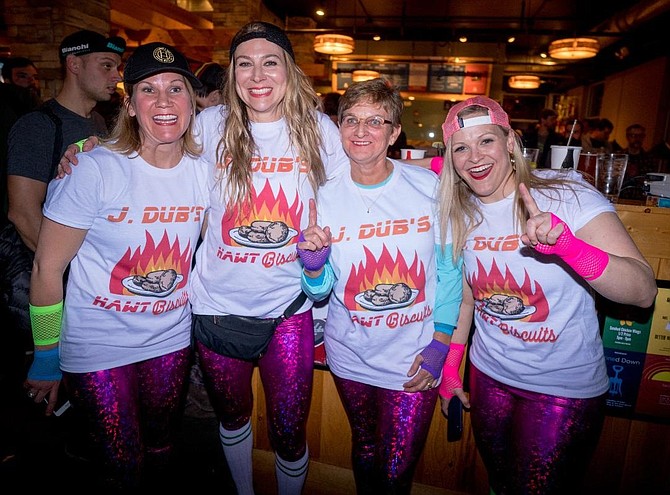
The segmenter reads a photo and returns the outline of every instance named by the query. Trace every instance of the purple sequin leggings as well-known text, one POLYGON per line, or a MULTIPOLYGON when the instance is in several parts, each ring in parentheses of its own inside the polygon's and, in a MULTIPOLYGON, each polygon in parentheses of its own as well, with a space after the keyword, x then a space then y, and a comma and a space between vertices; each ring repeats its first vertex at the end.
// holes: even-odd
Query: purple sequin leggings
POLYGON ((371 494, 409 494, 411 490, 413 475, 428 434, 438 395, 437 389, 413 393, 385 389, 334 376, 335 383, 347 414, 352 432, 352 462, 357 491, 358 495, 371 494))
MULTIPOLYGON (((296 461, 303 457, 306 450, 306 427, 312 391, 314 356, 314 330, 311 310, 290 317, 278 326, 266 353, 257 361, 266 401, 270 443, 274 451, 285 461, 296 461)), ((253 400, 251 382, 254 363, 220 355, 196 342, 205 384, 212 404, 219 420, 225 429, 236 430, 248 423, 252 414, 253 400)))
POLYGON ((94 444, 98 449, 107 482, 111 487, 122 489, 136 488, 139 484, 145 465, 159 468, 167 464, 173 449, 173 433, 180 414, 180 403, 191 362, 190 346, 169 354, 116 368, 84 373, 63 373, 64 382, 74 408, 78 410, 87 421, 94 444))
POLYGON ((489 377, 471 365, 470 380, 471 422, 476 443, 488 472, 490 485, 496 495, 543 495, 576 493, 599 439, 604 420, 605 396, 586 399, 566 398, 531 392, 505 385, 489 377))

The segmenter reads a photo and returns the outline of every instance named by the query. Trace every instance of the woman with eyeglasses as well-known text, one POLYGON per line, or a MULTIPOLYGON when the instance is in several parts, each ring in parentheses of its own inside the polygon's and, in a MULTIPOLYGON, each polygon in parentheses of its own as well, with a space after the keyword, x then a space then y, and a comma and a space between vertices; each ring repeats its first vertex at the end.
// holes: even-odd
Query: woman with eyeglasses
POLYGON ((309 226, 302 233, 297 249, 304 266, 303 290, 315 300, 323 299, 331 292, 324 336, 327 359, 352 429, 352 457, 357 493, 409 494, 415 469, 426 440, 437 399, 441 373, 449 348, 450 337, 456 324, 462 291, 460 264, 452 262, 450 245, 441 250, 435 196, 439 178, 431 171, 387 158, 387 149, 401 131, 400 119, 404 106, 399 92, 382 78, 351 85, 341 98, 338 114, 341 142, 350 161, 350 172, 330 181, 319 190, 318 213, 315 202, 310 202, 309 226))

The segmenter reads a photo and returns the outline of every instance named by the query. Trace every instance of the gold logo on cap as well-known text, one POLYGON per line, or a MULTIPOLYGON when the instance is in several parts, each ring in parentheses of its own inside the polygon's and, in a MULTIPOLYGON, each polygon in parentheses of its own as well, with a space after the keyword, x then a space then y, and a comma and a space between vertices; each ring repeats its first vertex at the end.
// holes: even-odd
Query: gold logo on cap
POLYGON ((168 49, 164 47, 157 47, 153 52, 153 58, 159 62, 168 64, 174 62, 175 59, 173 53, 168 49))

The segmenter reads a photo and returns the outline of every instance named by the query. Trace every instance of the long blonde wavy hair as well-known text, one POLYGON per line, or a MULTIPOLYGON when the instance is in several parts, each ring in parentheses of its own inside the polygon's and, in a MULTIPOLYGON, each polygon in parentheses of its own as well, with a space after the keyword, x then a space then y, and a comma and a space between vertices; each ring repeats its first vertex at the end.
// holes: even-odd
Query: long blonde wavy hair
MULTIPOLYGON (((227 69, 223 90, 225 124, 222 136, 216 150, 217 161, 227 174, 227 182, 221 189, 222 198, 227 197, 227 209, 232 212, 237 206, 238 213, 247 210, 252 198, 251 190, 252 180, 252 158, 259 153, 253 137, 247 107, 237 93, 236 88, 234 55, 232 62, 227 69)), ((323 142, 318 122, 318 111, 321 107, 321 99, 316 93, 309 79, 286 52, 282 50, 287 76, 287 90, 280 104, 291 145, 297 152, 308 172, 309 181, 316 194, 317 188, 325 183, 326 173, 320 152, 323 142)), ((221 176, 219 184, 223 183, 221 176)))
MULTIPOLYGON (((465 182, 459 177, 454 168, 451 150, 453 135, 445 142, 446 148, 438 195, 439 202, 442 245, 445 245, 448 226, 450 221, 453 238, 453 249, 452 254, 455 261, 459 257, 464 247, 469 234, 479 226, 483 220, 477 197, 465 182)), ((527 209, 522 199, 518 194, 518 187, 521 183, 525 184, 529 191, 534 190, 548 191, 567 187, 571 189, 572 180, 559 178, 553 179, 540 177, 533 173, 529 165, 523 158, 521 138, 513 130, 497 125, 497 132, 507 141, 509 134, 513 133, 513 152, 508 156, 511 163, 512 173, 508 180, 513 180, 515 185, 514 191, 514 221, 519 232, 525 231, 525 223, 529 216, 527 209)), ((470 105, 457 114, 462 118, 487 115, 489 110, 478 105, 470 105)))

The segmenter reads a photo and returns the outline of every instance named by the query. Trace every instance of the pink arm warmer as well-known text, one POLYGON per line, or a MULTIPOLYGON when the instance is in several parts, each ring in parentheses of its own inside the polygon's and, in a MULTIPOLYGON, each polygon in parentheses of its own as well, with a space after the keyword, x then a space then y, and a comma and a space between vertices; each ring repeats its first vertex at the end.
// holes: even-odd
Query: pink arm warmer
POLYGON ((567 225, 559 218, 551 213, 552 228, 563 222, 564 228, 555 245, 539 244, 534 247, 539 252, 545 254, 554 254, 560 257, 579 275, 587 280, 594 280, 601 276, 609 262, 609 257, 607 253, 575 237, 567 225))
POLYGON ((436 173, 439 176, 442 170, 444 161, 442 156, 436 156, 431 159, 430 163, 430 167, 432 171, 436 173))
POLYGON ((455 395, 451 391, 455 388, 463 388, 463 384, 459 372, 465 349, 465 344, 451 343, 449 349, 442 371, 443 374, 441 383, 439 389, 439 395, 448 400, 455 395))

